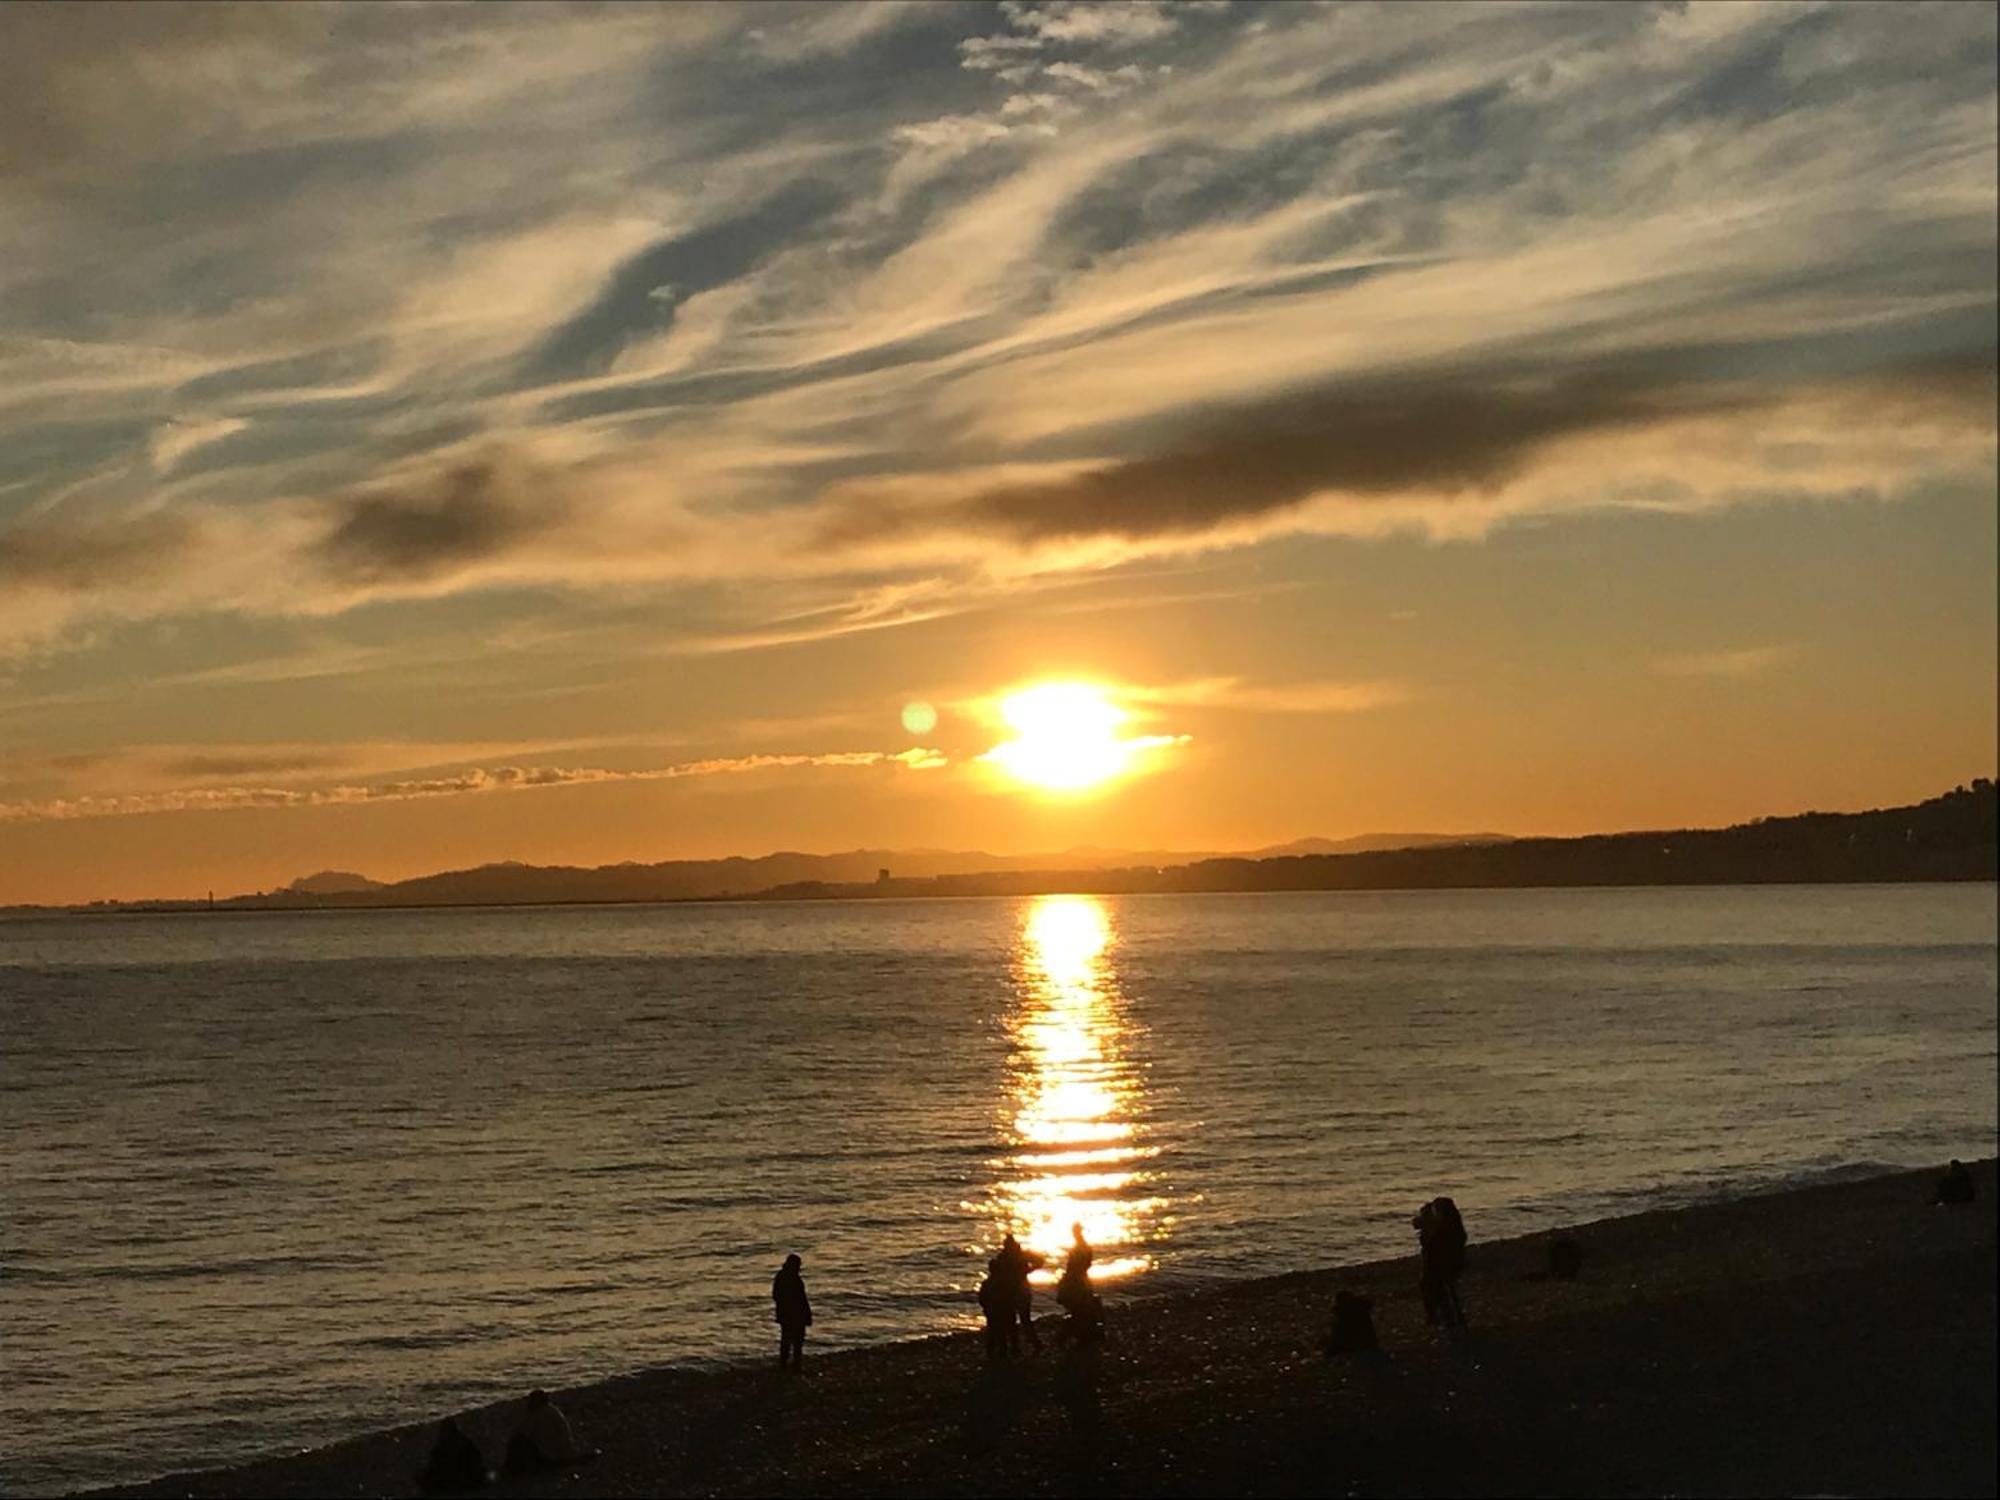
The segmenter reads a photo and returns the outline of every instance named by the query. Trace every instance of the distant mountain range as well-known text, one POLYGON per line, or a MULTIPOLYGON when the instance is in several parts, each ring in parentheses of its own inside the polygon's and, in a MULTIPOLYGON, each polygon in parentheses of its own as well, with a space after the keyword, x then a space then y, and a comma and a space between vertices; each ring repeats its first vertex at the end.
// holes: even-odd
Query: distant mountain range
POLYGON ((1202 853, 1075 848, 1064 852, 1006 856, 974 851, 864 849, 832 854, 781 852, 758 857, 631 863, 594 867, 546 866, 506 862, 384 883, 346 871, 324 871, 298 879, 276 891, 232 898, 215 905, 277 907, 544 904, 712 899, 758 895, 777 887, 877 884, 885 870, 893 882, 977 875, 1075 873, 1116 869, 1173 867, 1222 858, 1258 859, 1505 840, 1503 835, 1374 834, 1339 840, 1309 838, 1233 856, 1202 853))
POLYGON ((1994 880, 1996 875, 1996 787, 1982 778, 1919 804, 1857 813, 1806 813, 1721 828, 1631 832, 1572 838, 1512 838, 1502 835, 1376 834, 1341 840, 1312 838, 1235 855, 1077 848, 1058 854, 1011 856, 940 850, 859 850, 827 855, 781 852, 760 857, 632 863, 588 868, 502 863, 384 883, 348 871, 321 871, 276 890, 215 901, 95 902, 86 911, 229 909, 242 910, 652 902, 713 899, 843 899, 912 896, 1016 895, 1055 892, 1150 892, 1994 880))

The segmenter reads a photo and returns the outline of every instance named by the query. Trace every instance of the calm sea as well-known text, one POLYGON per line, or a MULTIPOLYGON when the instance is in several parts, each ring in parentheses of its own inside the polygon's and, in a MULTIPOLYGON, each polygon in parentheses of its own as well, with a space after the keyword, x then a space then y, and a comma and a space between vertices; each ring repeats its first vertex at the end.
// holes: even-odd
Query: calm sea
POLYGON ((969 1325, 982 1261, 1006 1228, 1051 1251, 1084 1224, 1111 1299, 1193 1283, 1407 1251, 1416 1203, 1450 1192, 1476 1238, 1844 1172, 1992 1154, 1996 1136, 1995 889, 1984 885, 1191 896, 0 921, 0 1490, 28 1494, 222 1462, 638 1367, 768 1354, 770 1272, 787 1251, 803 1254, 821 1349, 969 1325))

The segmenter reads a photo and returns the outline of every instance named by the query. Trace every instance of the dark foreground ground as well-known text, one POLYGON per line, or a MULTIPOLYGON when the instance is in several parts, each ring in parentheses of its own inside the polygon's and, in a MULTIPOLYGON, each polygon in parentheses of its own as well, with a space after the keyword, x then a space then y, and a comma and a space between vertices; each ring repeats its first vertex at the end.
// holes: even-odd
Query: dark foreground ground
MULTIPOLYGON (((1575 1283, 1546 1278, 1546 1237, 1478 1245, 1478 1205, 1464 1205, 1475 1242, 1464 1288, 1472 1331, 1447 1341, 1424 1324, 1411 1259, 1293 1275, 1120 1304, 1113 1293, 1111 1336, 1089 1362, 1064 1348, 1050 1317, 1044 1354, 989 1372, 974 1336, 951 1336, 809 1359, 803 1377, 762 1369, 646 1373, 556 1395, 584 1443, 604 1449, 596 1463, 531 1483, 501 1482, 494 1495, 865 1494, 1995 1494, 1996 1484, 1995 1166, 1977 1166, 1978 1202, 1961 1208, 1927 1206, 1932 1174, 1895 1176, 1579 1226, 1585 1269, 1575 1283), (1372 1296, 1383 1353, 1330 1359, 1319 1351, 1335 1289, 1372 1296)), ((431 1439, 428 1423, 302 1454, 105 1493, 207 1496, 408 1494, 431 1439)), ((497 1458, 511 1407, 472 1412, 465 1425, 497 1458)))

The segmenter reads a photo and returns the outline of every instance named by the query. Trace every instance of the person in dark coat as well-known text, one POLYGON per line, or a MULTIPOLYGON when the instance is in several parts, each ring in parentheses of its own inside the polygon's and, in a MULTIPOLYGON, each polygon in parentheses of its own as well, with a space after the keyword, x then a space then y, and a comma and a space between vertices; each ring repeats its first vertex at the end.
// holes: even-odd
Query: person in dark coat
POLYGON ((977 1296, 985 1321, 985 1344, 988 1361, 994 1363, 1004 1360, 1009 1352, 1010 1335, 1014 1327, 1014 1308, 1009 1289, 1002 1283, 998 1257, 988 1262, 987 1271, 978 1288, 977 1296))
POLYGON ((791 1253, 773 1278, 772 1289, 775 1319, 781 1329, 780 1367, 801 1368, 806 1330, 814 1319, 802 1277, 800 1256, 791 1253))
POLYGON ((1464 1327, 1464 1315, 1455 1284, 1464 1266, 1467 1238, 1462 1218, 1450 1197, 1439 1197, 1424 1205, 1412 1221, 1419 1235, 1421 1262, 1420 1288, 1428 1320, 1453 1328, 1464 1327))

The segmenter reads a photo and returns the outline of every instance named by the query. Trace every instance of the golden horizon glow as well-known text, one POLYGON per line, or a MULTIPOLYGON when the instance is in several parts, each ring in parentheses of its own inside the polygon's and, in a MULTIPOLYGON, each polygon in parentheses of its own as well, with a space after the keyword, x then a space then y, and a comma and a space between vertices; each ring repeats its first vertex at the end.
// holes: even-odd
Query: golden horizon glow
POLYGON ((996 767, 1021 786, 1049 796, 1076 796, 1094 793, 1137 771, 1144 753, 1180 741, 1173 736, 1128 736, 1122 731, 1133 716, 1114 701, 1111 690, 1091 682, 1058 680, 1038 683, 1009 693, 998 701, 998 715, 1012 736, 991 748, 979 759, 996 767))
POLYGON ((1144 1243, 1164 1201, 1149 1191, 1157 1149, 1144 1143, 1136 1116, 1141 1097, 1138 1076, 1123 1054, 1129 1030, 1108 956, 1117 936, 1108 906, 1092 896, 1066 895, 1036 898, 1025 910, 1017 956, 1018 1005, 1008 1023, 1014 1042, 1010 1154, 996 1164, 1007 1173, 994 1185, 992 1206, 1001 1232, 1013 1232, 1023 1246, 1046 1257, 1047 1264, 1032 1278, 1044 1286, 1056 1280, 1078 1223, 1097 1254, 1091 1272, 1093 1279, 1113 1279, 1145 1271, 1155 1264, 1144 1243))

